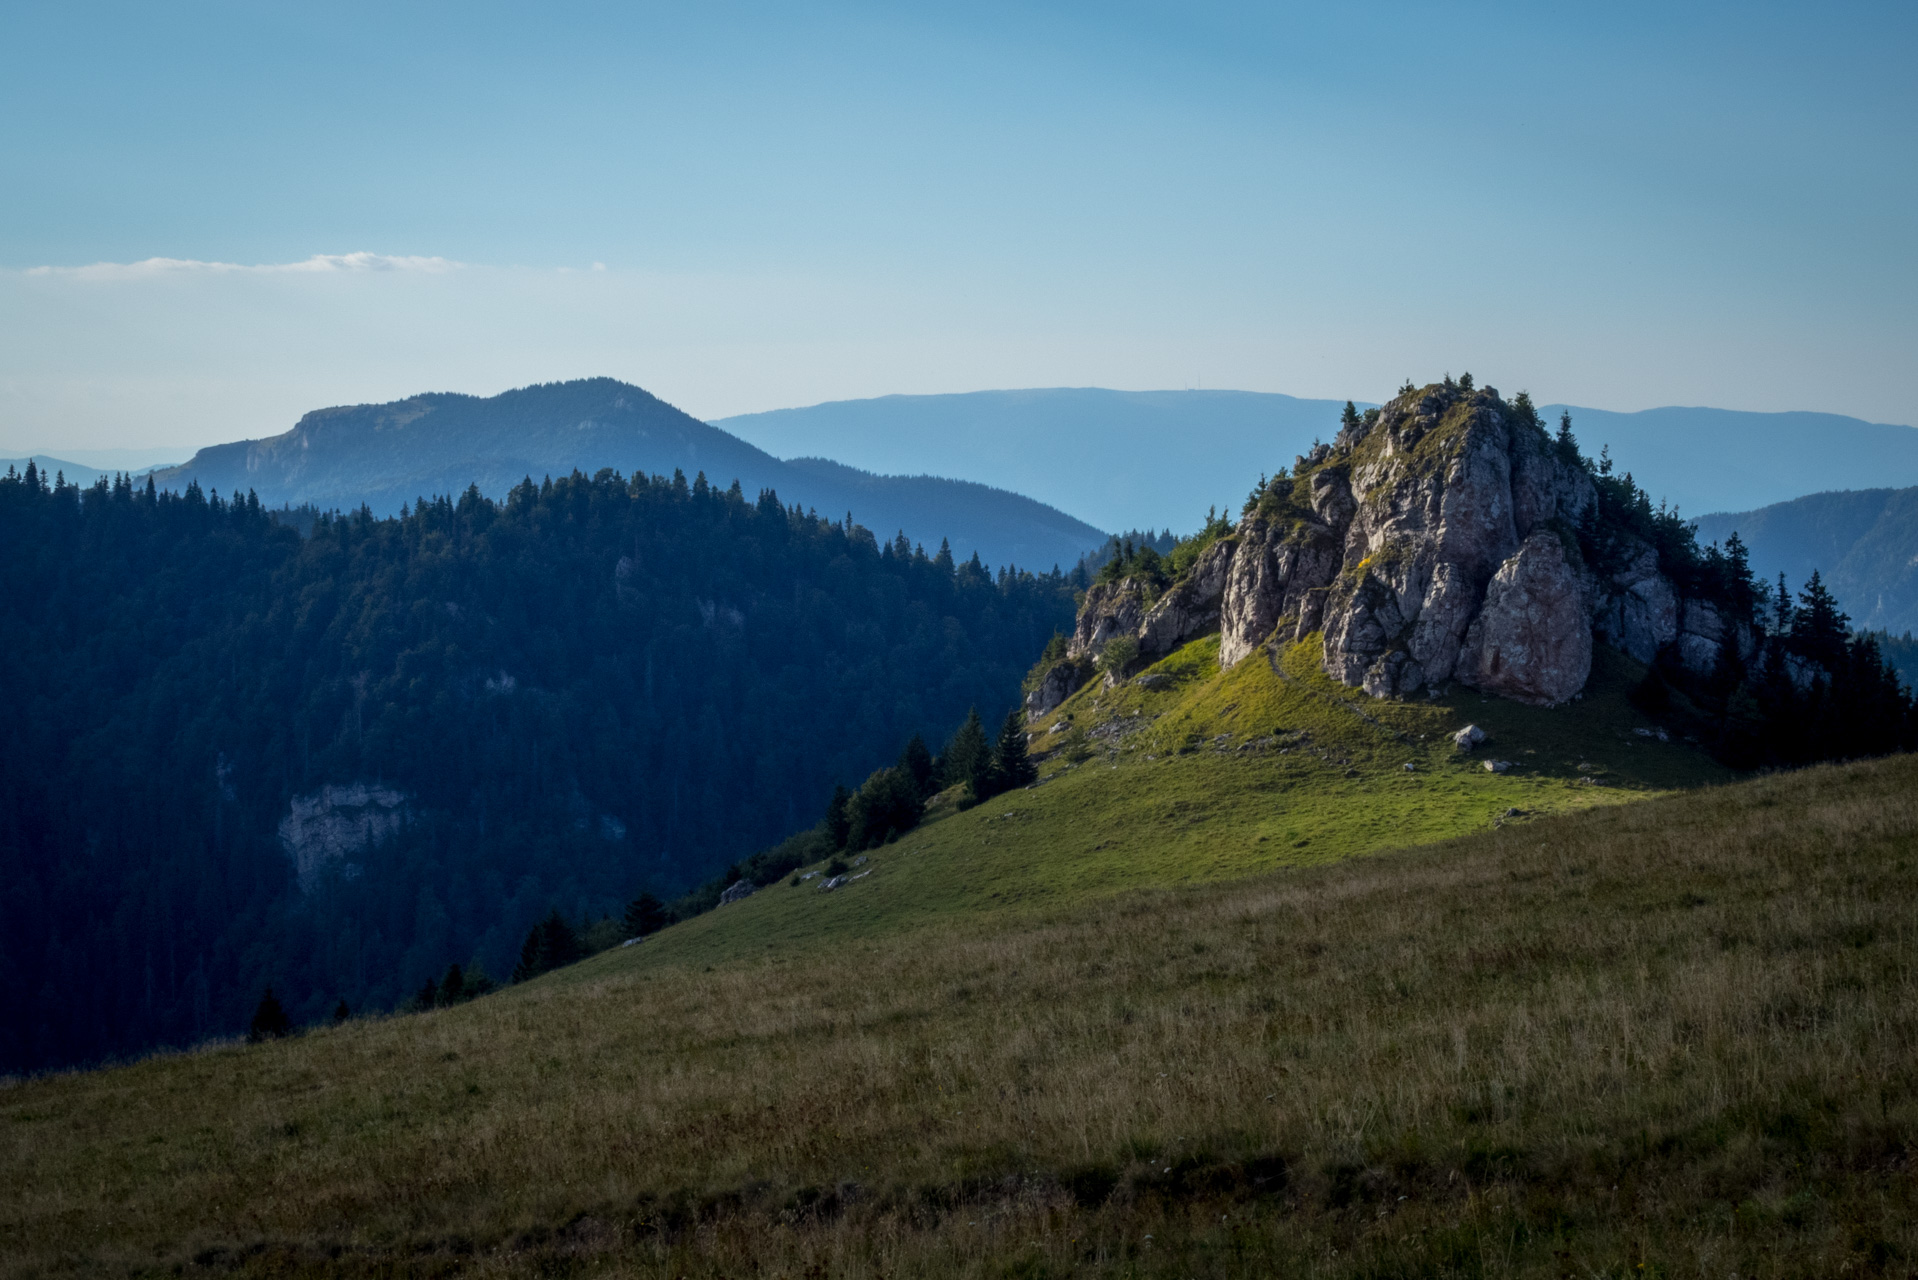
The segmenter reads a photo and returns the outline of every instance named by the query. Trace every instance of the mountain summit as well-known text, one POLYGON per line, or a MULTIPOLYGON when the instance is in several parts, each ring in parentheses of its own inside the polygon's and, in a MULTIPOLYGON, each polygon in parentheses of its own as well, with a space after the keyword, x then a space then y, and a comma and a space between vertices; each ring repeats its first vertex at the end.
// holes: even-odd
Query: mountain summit
POLYGON ((325 408, 308 413, 283 435, 204 448, 185 464, 154 473, 160 488, 182 489, 190 482, 229 494, 253 489, 268 506, 309 504, 323 509, 369 507, 380 516, 425 496, 455 495, 472 486, 497 499, 521 479, 612 469, 625 474, 705 473, 721 489, 737 480, 749 499, 763 488, 834 517, 847 512, 883 537, 899 530, 932 547, 945 537, 962 560, 976 551, 987 564, 1043 568, 1072 562, 1105 540, 1103 532, 1043 503, 984 485, 924 476, 879 476, 818 460, 783 461, 633 386, 607 377, 532 386, 485 398, 453 393, 425 394, 386 404, 325 408))
MULTIPOLYGON (((1726 662, 1763 665, 1760 595, 1738 546, 1700 551, 1677 514, 1655 508, 1629 477, 1583 459, 1566 417, 1555 439, 1523 393, 1510 402, 1467 378, 1403 391, 1384 407, 1359 414, 1349 405, 1340 433, 1253 490, 1236 530, 1217 520, 1207 545, 1183 548, 1169 568, 1147 554, 1103 573, 1085 599, 1065 662, 1077 665, 1097 656, 1114 679, 1215 628, 1220 632, 1219 662, 1226 667, 1274 640, 1288 643, 1322 631, 1325 674, 1379 697, 1404 697, 1453 682, 1535 705, 1554 706, 1580 694, 1592 670, 1596 639, 1646 664, 1662 659, 1681 677, 1708 678, 1726 662)), ((1036 718, 1067 693, 1081 664, 1044 681, 1029 707, 1036 718)))

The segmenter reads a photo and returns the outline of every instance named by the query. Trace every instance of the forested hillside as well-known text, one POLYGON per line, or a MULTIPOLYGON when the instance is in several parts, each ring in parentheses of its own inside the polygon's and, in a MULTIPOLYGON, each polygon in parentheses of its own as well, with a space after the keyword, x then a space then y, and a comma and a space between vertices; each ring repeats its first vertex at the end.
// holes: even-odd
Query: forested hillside
POLYGON ((1701 538, 1715 542, 1737 533, 1749 548, 1753 567, 1768 578, 1782 572, 1797 581, 1817 569, 1836 598, 1860 626, 1900 633, 1918 627, 1918 488, 1874 488, 1816 493, 1750 511, 1706 515, 1696 522, 1701 538))
POLYGON ((556 907, 575 918, 616 911, 642 886, 673 893, 815 817, 837 783, 862 779, 915 731, 941 742, 974 705, 994 716, 1011 704, 1030 659, 1072 616, 1071 588, 1060 576, 988 570, 784 507, 776 496, 608 472, 516 487, 502 504, 471 491, 381 521, 366 513, 318 521, 309 538, 274 522, 259 504, 122 484, 50 487, 38 474, 0 479, 0 659, 8 678, 0 766, 0 1071, 55 1066, 241 1028, 269 982, 297 1021, 316 1021, 336 1006, 392 1006, 453 960, 505 974, 529 923, 556 907))

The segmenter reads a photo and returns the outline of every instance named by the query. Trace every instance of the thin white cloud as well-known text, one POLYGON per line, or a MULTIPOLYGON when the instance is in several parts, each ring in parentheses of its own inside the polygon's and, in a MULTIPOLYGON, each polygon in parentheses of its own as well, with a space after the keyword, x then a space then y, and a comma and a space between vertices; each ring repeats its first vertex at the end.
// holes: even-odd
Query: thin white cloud
POLYGON ((439 256, 389 255, 361 251, 347 254, 317 254, 297 262, 248 265, 220 262, 157 257, 130 263, 101 262, 77 267, 40 266, 27 269, 28 275, 95 280, 132 280, 192 274, 327 274, 406 273, 442 274, 463 268, 466 264, 439 256))

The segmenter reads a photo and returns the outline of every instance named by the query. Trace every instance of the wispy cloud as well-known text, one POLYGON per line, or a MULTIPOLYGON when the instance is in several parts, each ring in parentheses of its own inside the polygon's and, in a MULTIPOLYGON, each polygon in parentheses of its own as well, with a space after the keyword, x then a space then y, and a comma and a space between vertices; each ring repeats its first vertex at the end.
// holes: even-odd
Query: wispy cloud
POLYGON ((27 269, 28 275, 97 280, 132 280, 181 275, 262 274, 341 274, 408 273, 442 274, 462 269, 466 264, 439 256, 389 255, 361 251, 344 254, 317 254, 298 262, 249 265, 223 262, 157 257, 130 263, 101 262, 77 267, 41 266, 27 269))

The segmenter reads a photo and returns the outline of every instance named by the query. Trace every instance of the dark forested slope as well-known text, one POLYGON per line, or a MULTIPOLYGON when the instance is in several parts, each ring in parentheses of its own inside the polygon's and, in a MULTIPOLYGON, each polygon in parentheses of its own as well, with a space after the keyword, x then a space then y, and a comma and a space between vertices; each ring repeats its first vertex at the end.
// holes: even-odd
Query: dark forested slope
POLYGON ((1717 542, 1736 532, 1749 548, 1753 567, 1767 578, 1782 572, 1796 580, 1817 569, 1840 604, 1865 628, 1901 632, 1918 628, 1918 488, 1877 488, 1816 493, 1751 511, 1705 515, 1696 522, 1701 539, 1717 542))
POLYGON ((0 661, 7 676, 0 759, 0 1070, 47 1067, 240 1028, 269 981, 298 1021, 320 1018, 336 1003, 392 1005, 455 959, 504 974, 530 921, 557 906, 573 916, 615 910, 641 885, 670 893, 812 819, 836 783, 862 778, 916 731, 941 741, 975 703, 989 714, 1010 704, 1032 655, 1072 616, 1071 590, 1059 577, 989 572, 780 505, 676 478, 626 481, 610 472, 515 488, 502 504, 472 492, 381 521, 365 513, 317 522, 310 539, 273 522, 258 504, 123 484, 48 488, 43 477, 0 479, 0 661))
POLYGON ((387 404, 316 409, 280 436, 203 448, 189 462, 157 473, 160 488, 182 490, 189 481, 226 495, 254 491, 265 504, 352 510, 366 504, 376 515, 389 515, 424 495, 462 492, 471 485, 497 500, 519 481, 611 467, 625 474, 705 473, 722 484, 738 479, 748 494, 772 487, 790 501, 835 518, 849 511, 884 537, 898 530, 930 545, 946 537, 962 559, 977 552, 988 565, 1068 566, 1105 539, 1104 533, 1046 504, 1002 489, 927 476, 881 476, 843 466, 786 463, 745 441, 691 417, 639 388, 607 377, 525 387, 490 397, 443 393, 421 395, 387 404))

